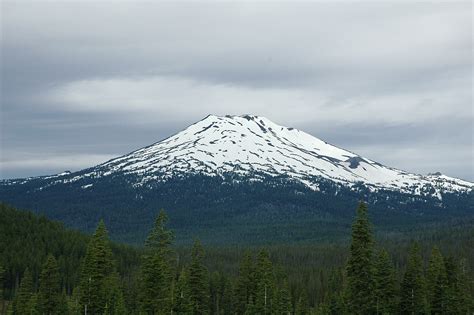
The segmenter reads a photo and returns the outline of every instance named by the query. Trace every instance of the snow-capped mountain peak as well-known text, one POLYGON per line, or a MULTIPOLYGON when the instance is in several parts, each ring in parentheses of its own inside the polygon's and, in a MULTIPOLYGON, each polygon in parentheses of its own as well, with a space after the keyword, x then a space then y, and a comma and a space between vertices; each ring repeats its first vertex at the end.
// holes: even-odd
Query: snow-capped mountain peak
POLYGON ((432 194, 440 197, 440 192, 454 192, 471 191, 474 187, 473 183, 445 176, 435 175, 423 176, 391 168, 343 149, 339 148, 297 129, 281 126, 264 117, 250 115, 236 116, 209 116, 174 135, 161 141, 95 167, 87 174, 79 176, 101 177, 120 172, 139 175, 140 180, 136 185, 141 185, 154 181, 165 181, 170 178, 190 174, 201 174, 218 177, 231 172, 258 180, 260 175, 285 176, 302 183, 313 189, 318 189, 318 179, 324 178, 346 186, 350 186, 361 183, 374 190, 385 189, 417 194, 432 194))
MULTIPOLYGON (((416 195, 431 196, 441 199, 443 193, 464 193, 473 191, 474 183, 469 182, 436 173, 423 176, 388 167, 349 151, 337 147, 300 130, 281 126, 264 117, 251 115, 233 116, 220 116, 210 115, 174 135, 151 145, 85 170, 74 173, 66 172, 57 175, 41 177, 48 180, 47 184, 39 189, 63 183, 80 182, 82 190, 93 188, 96 179, 109 176, 130 175, 130 183, 136 187, 142 186, 147 187, 156 183, 163 183, 172 178, 184 178, 189 175, 219 176, 224 178, 230 174, 253 181, 264 181, 269 177, 279 177, 298 182, 314 190, 319 190, 322 182, 329 182, 351 188, 363 185, 372 191, 387 190, 416 195)), ((4 185, 24 184, 36 178, 21 179, 4 181, 4 185)))

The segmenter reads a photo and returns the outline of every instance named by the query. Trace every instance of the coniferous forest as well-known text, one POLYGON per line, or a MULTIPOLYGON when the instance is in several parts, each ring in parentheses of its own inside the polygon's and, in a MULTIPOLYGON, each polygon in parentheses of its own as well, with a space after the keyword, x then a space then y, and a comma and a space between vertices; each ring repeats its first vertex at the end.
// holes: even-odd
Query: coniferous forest
POLYGON ((365 203, 357 205, 349 242, 345 244, 275 245, 265 247, 207 247, 196 238, 191 248, 174 245, 174 232, 168 228, 168 219, 164 210, 160 212, 142 248, 110 242, 104 221, 99 221, 94 235, 90 236, 64 228, 62 224, 0 204, 0 309, 2 314, 279 314, 470 314, 474 313, 472 265, 472 228, 465 234, 446 231, 445 235, 451 235, 452 239, 429 235, 410 242, 378 240, 370 221, 370 211, 365 203))

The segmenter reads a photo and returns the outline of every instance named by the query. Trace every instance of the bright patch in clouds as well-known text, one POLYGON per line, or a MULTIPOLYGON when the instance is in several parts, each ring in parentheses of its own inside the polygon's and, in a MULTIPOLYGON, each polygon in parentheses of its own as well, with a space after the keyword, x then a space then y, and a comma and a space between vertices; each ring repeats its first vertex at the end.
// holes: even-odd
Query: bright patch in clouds
POLYGON ((137 120, 138 123, 157 117, 164 119, 189 119, 202 117, 209 113, 222 115, 236 113, 247 113, 265 115, 274 119, 290 123, 310 121, 326 124, 357 123, 361 124, 374 122, 386 124, 417 123, 422 116, 425 122, 440 119, 454 119, 473 114, 462 112, 471 96, 462 89, 424 91, 423 93, 411 94, 380 95, 371 97, 355 97, 348 99, 341 99, 321 91, 295 87, 282 88, 250 87, 227 84, 216 84, 177 77, 156 76, 133 79, 84 80, 71 82, 47 92, 44 103, 62 110, 82 112, 101 112, 128 115, 132 114, 143 115, 143 120, 137 120))

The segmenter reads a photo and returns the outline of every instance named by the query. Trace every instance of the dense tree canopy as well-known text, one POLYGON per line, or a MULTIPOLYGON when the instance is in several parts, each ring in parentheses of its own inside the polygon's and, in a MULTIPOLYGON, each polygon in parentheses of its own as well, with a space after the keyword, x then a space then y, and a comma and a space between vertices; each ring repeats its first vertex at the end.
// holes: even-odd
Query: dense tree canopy
POLYGON ((2 217, 8 215, 10 224, 15 224, 15 235, 11 235, 11 226, 2 230, 0 265, 5 270, 2 297, 3 312, 10 314, 118 314, 247 314, 251 315, 274 314, 290 315, 325 314, 468 314, 473 311, 473 288, 470 252, 462 249, 470 247, 456 239, 456 245, 446 246, 440 237, 413 243, 408 251, 406 243, 379 242, 372 231, 367 205, 360 203, 352 229, 352 236, 349 249, 347 244, 322 244, 297 247, 284 245, 264 248, 205 248, 197 239, 191 250, 173 245, 173 233, 167 227, 167 216, 163 210, 158 215, 143 248, 121 247, 109 241, 107 229, 103 221, 99 222, 94 234, 90 237, 66 230, 59 224, 4 206, 0 207, 2 217), (36 252, 34 256, 28 253, 28 248, 36 252), (13 249, 9 241, 16 246, 24 244, 13 249))

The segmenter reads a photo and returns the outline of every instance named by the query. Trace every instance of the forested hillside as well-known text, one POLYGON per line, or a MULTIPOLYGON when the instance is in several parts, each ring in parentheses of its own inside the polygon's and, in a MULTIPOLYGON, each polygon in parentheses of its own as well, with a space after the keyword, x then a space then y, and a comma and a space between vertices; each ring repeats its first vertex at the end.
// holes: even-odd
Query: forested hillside
POLYGON ((210 247, 196 239, 192 248, 176 246, 174 233, 168 227, 168 218, 164 211, 160 212, 143 246, 136 248, 110 242, 105 224, 100 220, 93 237, 65 229, 61 224, 4 205, 0 205, 0 284, 2 300, 0 307, 3 313, 14 314, 123 314, 410 314, 470 314, 473 310, 473 222, 459 223, 451 228, 433 226, 431 230, 418 233, 414 242, 410 239, 373 231, 366 204, 360 204, 347 242, 294 245, 273 245, 265 247, 210 247))
POLYGON ((363 185, 347 188, 322 179, 318 180, 319 190, 315 191, 299 183, 290 182, 284 177, 265 177, 264 182, 256 182, 231 173, 227 178, 191 175, 181 179, 171 179, 164 183, 155 181, 152 188, 142 187, 131 188, 129 183, 140 179, 135 176, 127 175, 107 178, 96 182, 91 188, 83 189, 89 183, 81 180, 60 185, 47 185, 42 178, 31 179, 28 183, 20 185, 5 185, 0 188, 0 201, 44 215, 49 218, 63 222, 66 226, 88 233, 93 233, 99 220, 103 219, 108 228, 112 240, 141 245, 160 208, 165 208, 170 219, 170 226, 176 233, 176 244, 191 246, 194 237, 199 237, 204 243, 215 246, 240 245, 244 246, 289 243, 318 243, 328 241, 332 242, 348 239, 354 206, 359 200, 366 200, 371 209, 371 216, 378 229, 383 229, 388 233, 402 232, 406 235, 430 225, 441 224, 452 225, 459 221, 474 220, 474 192, 459 195, 447 194, 442 195, 442 202, 437 198, 408 195, 396 192, 379 190, 376 194, 363 185))

